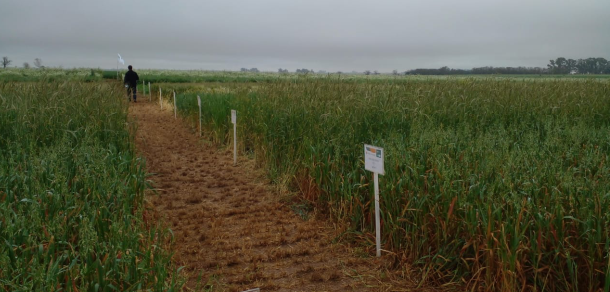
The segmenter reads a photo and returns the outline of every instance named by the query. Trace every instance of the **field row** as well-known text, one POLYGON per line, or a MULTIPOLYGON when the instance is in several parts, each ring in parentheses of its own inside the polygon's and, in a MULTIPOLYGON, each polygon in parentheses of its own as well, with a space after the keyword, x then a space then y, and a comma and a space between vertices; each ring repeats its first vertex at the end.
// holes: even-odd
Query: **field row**
MULTIPOLYGON (((290 81, 295 82, 308 82, 314 79, 332 79, 336 81, 356 83, 386 83, 390 82, 397 83, 432 80, 461 79, 470 79, 474 78, 483 79, 546 80, 609 80, 610 75, 597 74, 587 75, 550 75, 546 74, 518 75, 503 74, 491 75, 459 75, 447 76, 425 75, 372 75, 333 73, 325 74, 319 73, 315 74, 264 72, 259 73, 249 72, 219 71, 187 70, 171 70, 141 69, 136 66, 134 70, 146 81, 154 83, 198 83, 207 82, 230 83, 236 82, 241 83, 270 83, 290 81)), ((93 82, 122 79, 127 70, 108 70, 85 68, 66 69, 56 68, 31 69, 6 68, 0 71, 0 81, 11 82, 45 81, 49 82, 66 81, 74 81, 93 82)))
POLYGON ((155 222, 145 222, 144 191, 148 188, 144 161, 136 157, 130 131, 127 125, 127 113, 123 89, 117 84, 64 82, 0 83, 0 191, 0 291, 111 291, 174 290, 182 285, 176 271, 171 264, 168 248, 172 239, 167 230, 159 228, 155 222))
POLYGON ((489 290, 590 291, 610 288, 610 272, 608 268, 610 188, 608 158, 610 151, 610 83, 589 81, 582 82, 461 79, 390 83, 348 83, 327 79, 313 79, 306 82, 279 82, 262 85, 219 84, 197 85, 163 85, 163 91, 178 90, 178 112, 197 120, 197 94, 202 97, 203 122, 207 139, 226 144, 231 142, 230 109, 238 110, 239 151, 255 156, 258 164, 268 169, 270 176, 278 182, 286 182, 312 205, 329 210, 335 219, 349 221, 355 234, 374 232, 371 174, 364 171, 361 148, 364 143, 385 147, 387 175, 380 177, 383 242, 385 249, 396 251, 403 263, 414 263, 422 272, 424 281, 463 282, 468 288, 489 290))

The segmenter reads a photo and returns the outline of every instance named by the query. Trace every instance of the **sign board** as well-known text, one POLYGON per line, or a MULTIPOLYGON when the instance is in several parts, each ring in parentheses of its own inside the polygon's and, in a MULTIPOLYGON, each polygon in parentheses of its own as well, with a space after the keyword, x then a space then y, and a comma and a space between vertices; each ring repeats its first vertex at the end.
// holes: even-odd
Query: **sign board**
POLYGON ((197 96, 197 98, 198 106, 201 107, 201 100, 200 96, 197 96))
POLYGON ((384 152, 383 148, 378 147, 370 145, 364 144, 364 151, 365 169, 372 172, 377 173, 384 175, 385 174, 384 165, 384 152))
POLYGON ((235 110, 231 110, 231 122, 234 124, 236 124, 236 112, 235 110))

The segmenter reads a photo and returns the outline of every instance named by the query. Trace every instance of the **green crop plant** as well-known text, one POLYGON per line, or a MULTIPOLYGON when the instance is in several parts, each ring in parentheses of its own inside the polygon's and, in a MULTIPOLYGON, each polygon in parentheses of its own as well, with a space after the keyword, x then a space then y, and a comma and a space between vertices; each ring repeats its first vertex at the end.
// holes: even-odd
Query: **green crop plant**
MULTIPOLYGON (((511 291, 608 291, 610 231, 610 168, 607 162, 610 151, 610 84, 604 80, 539 80, 480 78, 413 79, 351 82, 332 78, 311 78, 302 80, 285 80, 261 85, 256 88, 236 87, 223 93, 201 92, 204 129, 210 139, 219 143, 230 143, 230 109, 238 110, 239 150, 253 152, 258 164, 267 168, 272 178, 293 177, 293 186, 316 206, 330 210, 334 220, 348 220, 355 231, 374 232, 371 174, 363 170, 363 143, 384 147, 386 152, 386 175, 380 177, 383 248, 393 250, 420 269, 423 281, 459 282, 469 290, 511 291)), ((192 118, 197 115, 196 93, 187 90, 179 98, 178 109, 192 118)))
POLYGON ((0 71, 0 82, 13 82, 36 81, 54 82, 63 81, 78 81, 91 82, 103 80, 104 74, 102 70, 98 69, 83 68, 77 69, 44 68, 38 69, 8 68, 0 71))
POLYGON ((45 80, 39 82, 17 83, 0 81, 0 291, 113 291, 176 290, 181 287, 181 281, 170 262, 169 246, 171 238, 169 232, 150 222, 144 222, 144 192, 148 187, 143 159, 136 157, 128 123, 124 88, 117 84, 105 83, 53 82, 45 80))

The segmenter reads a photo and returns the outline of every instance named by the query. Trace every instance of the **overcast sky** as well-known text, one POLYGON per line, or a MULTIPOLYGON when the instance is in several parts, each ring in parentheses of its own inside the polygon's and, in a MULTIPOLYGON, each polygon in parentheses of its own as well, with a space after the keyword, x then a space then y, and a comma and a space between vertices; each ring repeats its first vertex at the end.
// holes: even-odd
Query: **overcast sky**
POLYGON ((382 72, 446 66, 454 68, 469 68, 481 66, 545 66, 551 58, 563 57, 570 58, 602 57, 610 59, 610 0, 401 0, 362 1, 354 0, 184 0, 167 1, 147 0, 98 1, 40 0, 2 0, 0 7, 0 56, 8 56, 16 67, 40 57, 46 66, 116 68, 117 52, 122 55, 126 63, 138 68, 236 70, 244 67, 270 71, 286 68, 292 71, 298 68, 332 71, 375 70, 382 72))

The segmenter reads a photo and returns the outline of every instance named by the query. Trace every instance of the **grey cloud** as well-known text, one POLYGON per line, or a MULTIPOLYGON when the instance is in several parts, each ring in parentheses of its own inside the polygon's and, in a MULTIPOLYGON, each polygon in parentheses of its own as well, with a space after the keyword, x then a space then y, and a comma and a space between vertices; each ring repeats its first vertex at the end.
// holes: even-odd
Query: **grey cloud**
POLYGON ((610 1, 602 0, 570 1, 566 0, 512 1, 475 0, 465 1, 438 0, 428 1, 293 0, 175 1, 83 1, 61 0, 54 1, 33 0, 7 2, 0 11, 0 55, 10 57, 16 65, 40 57, 48 66, 113 68, 116 64, 116 53, 121 53, 127 61, 140 68, 199 69, 223 69, 236 70, 242 67, 255 67, 266 70, 309 68, 333 71, 370 70, 386 71, 445 66, 467 68, 478 66, 545 66, 549 59, 558 57, 579 58, 596 56, 609 57, 610 41, 608 37, 610 1))

